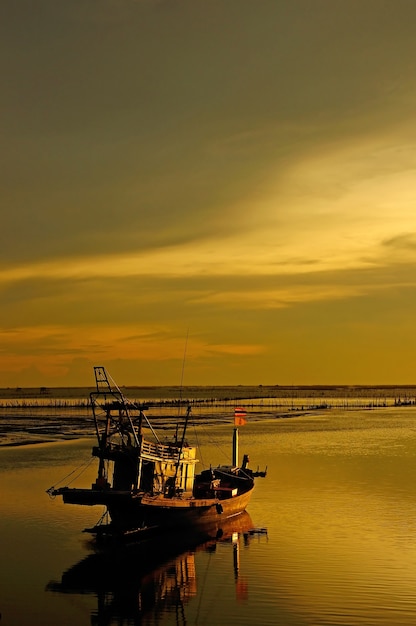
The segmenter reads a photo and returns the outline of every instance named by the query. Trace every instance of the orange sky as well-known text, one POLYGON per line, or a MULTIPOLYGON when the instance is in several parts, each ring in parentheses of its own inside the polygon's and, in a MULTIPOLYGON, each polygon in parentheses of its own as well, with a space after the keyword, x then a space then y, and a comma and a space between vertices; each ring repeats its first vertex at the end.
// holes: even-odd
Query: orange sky
POLYGON ((4 0, 0 6, 2 98, 0 276, 0 386, 91 385, 93 365, 105 365, 119 384, 379 384, 414 383, 416 289, 416 67, 416 3, 408 0, 121 0, 4 0))

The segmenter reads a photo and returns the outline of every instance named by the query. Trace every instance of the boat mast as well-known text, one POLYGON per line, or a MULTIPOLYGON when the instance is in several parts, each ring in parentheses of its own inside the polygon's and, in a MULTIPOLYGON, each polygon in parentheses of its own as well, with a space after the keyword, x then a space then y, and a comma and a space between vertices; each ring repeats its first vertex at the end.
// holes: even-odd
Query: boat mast
POLYGON ((100 452, 99 458, 98 481, 102 483, 106 478, 105 466, 106 450, 111 441, 112 429, 116 429, 120 435, 123 447, 125 443, 126 435, 130 446, 131 436, 134 440, 137 456, 137 469, 133 488, 137 489, 140 482, 142 467, 142 458, 141 454, 142 444, 142 427, 143 417, 148 421, 140 406, 136 403, 132 403, 128 401, 114 381, 109 375, 104 367, 95 365, 94 370, 96 385, 96 391, 91 393, 90 396, 100 452), (98 408, 105 411, 105 429, 101 434, 98 422, 98 416, 96 412, 98 408), (138 424, 134 424, 130 411, 130 408, 139 410, 138 424), (119 411, 116 418, 112 411, 119 411))
POLYGON ((174 478, 172 488, 173 486, 172 495, 174 495, 174 491, 176 488, 176 483, 180 465, 180 460, 182 455, 182 451, 184 446, 186 432, 191 411, 191 407, 192 406, 188 405, 182 436, 181 442, 178 451, 178 455, 176 465, 174 478))
MULTIPOLYGON (((137 430, 134 426, 129 409, 129 405, 136 407, 137 405, 130 403, 125 397, 112 378, 110 383, 109 378, 111 378, 103 366, 95 366, 94 371, 96 382, 96 393, 90 394, 94 408, 94 399, 100 395, 105 397, 107 394, 111 397, 115 399, 119 406, 119 411, 124 411, 125 416, 126 416, 137 447, 139 447, 140 443, 137 430)), ((108 415, 109 422, 111 419, 111 406, 108 415)), ((97 423, 96 421, 97 435, 98 433, 97 423)), ((140 429, 141 427, 142 420, 140 420, 140 429)))

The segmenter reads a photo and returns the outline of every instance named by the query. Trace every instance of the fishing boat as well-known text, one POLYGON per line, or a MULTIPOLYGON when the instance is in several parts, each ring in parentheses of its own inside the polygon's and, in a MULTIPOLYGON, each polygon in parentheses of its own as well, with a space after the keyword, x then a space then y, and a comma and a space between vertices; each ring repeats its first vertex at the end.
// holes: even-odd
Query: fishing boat
POLYGON ((238 515, 245 511, 251 498, 255 477, 265 477, 267 471, 253 471, 248 467, 249 457, 244 454, 242 464, 238 466, 238 428, 233 426, 232 465, 211 467, 196 474, 196 448, 188 444, 186 437, 191 411, 189 406, 179 432, 179 422, 173 436, 162 443, 144 411, 148 408, 135 401, 129 401, 107 373, 104 367, 98 366, 94 368, 96 388, 90 395, 90 400, 98 445, 92 447, 92 455, 98 459, 98 468, 96 480, 89 488, 61 487, 52 487, 47 491, 52 497, 61 496, 64 503, 88 506, 105 505, 105 517, 110 520, 85 530, 97 536, 125 536, 135 534, 155 534, 167 529, 191 529, 205 525, 210 525, 238 515))

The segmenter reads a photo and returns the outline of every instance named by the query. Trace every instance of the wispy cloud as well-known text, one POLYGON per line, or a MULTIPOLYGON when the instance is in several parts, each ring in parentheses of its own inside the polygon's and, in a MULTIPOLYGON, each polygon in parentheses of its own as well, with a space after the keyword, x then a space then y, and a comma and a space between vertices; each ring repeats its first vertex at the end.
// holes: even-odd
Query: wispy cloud
MULTIPOLYGON (((254 3, 250 0, 175 2, 144 0, 112 0, 68 3, 45 0, 41 8, 26 0, 1 5, 0 36, 4 130, 1 151, 2 226, 0 234, 0 292, 2 301, 0 381, 79 380, 96 357, 110 361, 125 376, 141 376, 154 383, 174 377, 183 352, 184 327, 192 327, 193 381, 203 383, 250 380, 260 375, 308 381, 333 375, 348 382, 358 375, 350 346, 365 345, 368 353, 380 343, 394 347, 408 329, 414 289, 416 133, 414 118, 415 85, 414 76, 416 3, 336 2, 330 0, 254 3), (332 358, 331 368, 316 358, 315 345, 332 358)), ((376 364, 367 363, 359 375, 387 379, 399 373, 390 360, 379 358, 376 364)))

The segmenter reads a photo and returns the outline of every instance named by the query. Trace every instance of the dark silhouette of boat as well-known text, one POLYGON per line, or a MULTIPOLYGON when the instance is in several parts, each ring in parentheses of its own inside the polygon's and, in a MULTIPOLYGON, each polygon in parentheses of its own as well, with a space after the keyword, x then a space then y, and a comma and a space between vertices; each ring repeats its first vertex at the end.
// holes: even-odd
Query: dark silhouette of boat
POLYGON ((233 437, 233 458, 232 465, 206 469, 195 475, 197 460, 195 447, 188 445, 186 435, 190 414, 190 406, 185 416, 181 434, 177 423, 174 436, 167 442, 161 442, 144 412, 144 406, 126 399, 121 391, 109 377, 104 367, 94 367, 96 389, 90 396, 98 444, 92 448, 92 455, 98 459, 97 478, 90 488, 52 487, 47 492, 52 496, 61 496, 65 503, 89 506, 104 505, 111 521, 106 524, 100 523, 87 530, 97 536, 159 534, 161 530, 195 528, 215 524, 244 512, 251 498, 255 477, 266 475, 266 471, 253 471, 248 467, 249 459, 245 454, 242 463, 238 467, 238 429, 234 426, 233 437))

